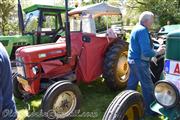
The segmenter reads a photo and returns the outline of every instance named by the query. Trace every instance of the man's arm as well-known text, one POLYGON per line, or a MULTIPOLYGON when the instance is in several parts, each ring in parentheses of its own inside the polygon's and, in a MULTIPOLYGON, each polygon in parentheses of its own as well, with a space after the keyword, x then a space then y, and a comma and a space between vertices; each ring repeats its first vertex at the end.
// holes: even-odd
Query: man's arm
POLYGON ((148 32, 144 29, 144 30, 139 31, 138 36, 138 41, 141 49, 141 53, 146 57, 152 57, 156 56, 156 52, 151 48, 151 45, 149 36, 148 32))

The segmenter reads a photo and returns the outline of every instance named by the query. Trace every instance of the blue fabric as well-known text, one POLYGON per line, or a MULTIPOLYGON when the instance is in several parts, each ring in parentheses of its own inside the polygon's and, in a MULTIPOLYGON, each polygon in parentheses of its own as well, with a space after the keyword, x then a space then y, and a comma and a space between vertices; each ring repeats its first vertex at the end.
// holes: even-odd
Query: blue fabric
POLYGON ((12 75, 11 66, 8 55, 3 45, 0 42, 0 119, 7 120, 15 120, 17 116, 16 111, 16 109, 14 99, 12 93, 13 93, 12 88, 12 75))
POLYGON ((147 62, 139 60, 131 60, 130 62, 129 60, 130 72, 130 76, 128 82, 127 89, 130 90, 136 90, 138 85, 138 81, 139 83, 140 81, 142 90, 145 106, 145 113, 148 115, 153 115, 154 113, 155 112, 151 111, 150 106, 154 100, 153 92, 154 88, 154 85, 151 79, 150 70, 150 66, 149 62, 147 62))
POLYGON ((153 58, 156 54, 156 52, 152 49, 151 42, 148 30, 147 28, 140 24, 138 24, 132 31, 131 33, 130 40, 128 55, 128 59, 142 60, 149 61, 152 56, 153 58))

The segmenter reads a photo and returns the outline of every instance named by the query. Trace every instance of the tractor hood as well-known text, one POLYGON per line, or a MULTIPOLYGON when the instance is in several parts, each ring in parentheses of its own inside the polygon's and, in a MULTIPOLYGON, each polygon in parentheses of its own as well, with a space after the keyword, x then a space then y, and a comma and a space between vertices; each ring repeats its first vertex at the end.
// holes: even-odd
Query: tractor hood
POLYGON ((15 39, 23 37, 20 35, 16 35, 14 36, 0 36, 0 41, 5 47, 9 45, 8 44, 10 43, 10 41, 15 39))
POLYGON ((173 31, 175 31, 179 29, 180 29, 180 24, 176 24, 172 25, 166 25, 162 27, 161 28, 158 33, 158 34, 162 35, 163 34, 167 34, 173 31))
POLYGON ((15 35, 13 36, 0 36, 0 41, 5 47, 9 55, 11 55, 11 53, 14 45, 15 46, 22 46, 29 45, 33 43, 33 37, 30 35, 23 35, 25 36, 19 35, 15 35))
POLYGON ((67 55, 66 54, 66 46, 65 42, 60 42, 62 43, 53 43, 47 44, 35 45, 22 47, 18 49, 17 48, 16 55, 16 59, 22 58, 20 59, 25 63, 36 63, 56 58, 63 56, 67 55))
POLYGON ((180 61, 180 46, 179 48, 180 44, 180 30, 176 30, 178 31, 174 31, 168 34, 167 39, 167 43, 166 47, 167 45, 166 54, 166 58, 169 59, 173 60, 180 61))

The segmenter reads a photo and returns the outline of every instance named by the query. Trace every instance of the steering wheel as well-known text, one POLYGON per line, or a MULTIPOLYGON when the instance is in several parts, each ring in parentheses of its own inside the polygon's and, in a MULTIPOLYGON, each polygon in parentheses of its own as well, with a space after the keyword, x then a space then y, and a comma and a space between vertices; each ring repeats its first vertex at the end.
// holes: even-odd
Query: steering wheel
MULTIPOLYGON (((63 33, 64 32, 64 28, 59 28, 55 33, 52 38, 53 42, 56 42, 57 39, 56 38, 58 35, 59 34, 63 33)), ((61 36, 62 35, 60 35, 60 36, 61 36)))

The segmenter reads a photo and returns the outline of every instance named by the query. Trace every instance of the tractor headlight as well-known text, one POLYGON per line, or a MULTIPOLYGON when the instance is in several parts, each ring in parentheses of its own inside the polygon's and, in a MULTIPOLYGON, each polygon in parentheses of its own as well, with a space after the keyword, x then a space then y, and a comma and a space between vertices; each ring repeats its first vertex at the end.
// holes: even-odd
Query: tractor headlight
POLYGON ((155 99, 156 99, 158 103, 165 107, 169 108, 173 107, 178 103, 179 99, 179 94, 178 90, 175 85, 168 81, 161 81, 157 82, 155 86, 154 93, 155 99))
POLYGON ((17 58, 16 60, 17 62, 16 63, 17 73, 22 76, 25 77, 25 70, 23 62, 21 58, 17 58))
POLYGON ((32 72, 35 74, 33 75, 37 75, 39 71, 38 66, 34 66, 33 68, 32 66, 32 72))
POLYGON ((22 66, 17 66, 17 70, 18 74, 24 77, 25 77, 24 67, 22 66))

